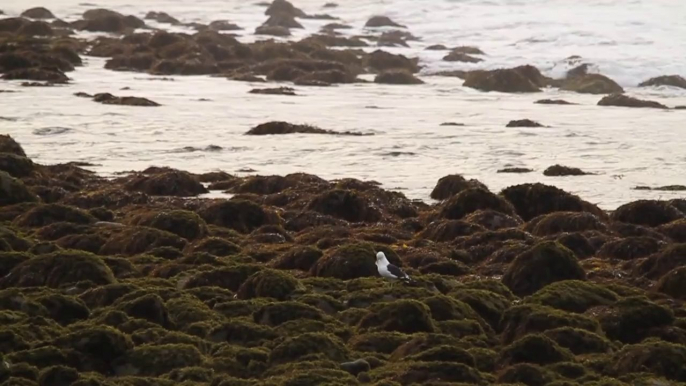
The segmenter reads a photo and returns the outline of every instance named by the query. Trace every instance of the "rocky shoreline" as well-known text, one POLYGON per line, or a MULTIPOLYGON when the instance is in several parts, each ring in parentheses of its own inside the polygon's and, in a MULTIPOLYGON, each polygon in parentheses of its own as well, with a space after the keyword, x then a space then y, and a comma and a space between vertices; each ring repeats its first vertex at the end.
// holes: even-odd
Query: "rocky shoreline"
POLYGON ((380 188, 375 182, 350 179, 327 181, 313 175, 235 177, 222 171, 198 175, 178 170, 153 167, 111 180, 100 178, 80 164, 38 165, 26 157, 22 147, 6 135, 0 138, 0 360, 1 385, 248 385, 402 385, 419 384, 632 385, 677 384, 686 381, 686 329, 684 247, 686 240, 686 201, 632 201, 609 213, 578 197, 551 186, 534 183, 509 187, 497 194, 478 181, 451 175, 439 180, 431 196, 440 202, 432 206, 380 188), (382 251, 416 280, 414 284, 391 283, 377 276, 374 252, 382 251), (200 198, 211 189, 233 194, 230 199, 200 198))

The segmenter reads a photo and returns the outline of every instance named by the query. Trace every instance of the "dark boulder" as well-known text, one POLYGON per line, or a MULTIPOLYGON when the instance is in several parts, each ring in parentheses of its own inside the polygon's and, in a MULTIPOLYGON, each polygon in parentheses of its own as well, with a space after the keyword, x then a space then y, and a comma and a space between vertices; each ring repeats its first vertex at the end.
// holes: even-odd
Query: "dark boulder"
POLYGON ((461 219, 466 216, 475 211, 489 209, 509 215, 515 215, 515 208, 505 199, 483 188, 471 188, 462 191, 458 194, 448 199, 443 205, 440 213, 441 217, 449 219, 461 219))
POLYGON ((654 227, 666 224, 673 221, 686 217, 682 212, 668 202, 655 200, 640 200, 625 204, 612 211, 611 218, 616 221, 645 226, 654 227))
POLYGON ((137 174, 128 179, 124 185, 124 188, 129 191, 136 191, 155 196, 177 196, 181 197, 188 196, 195 196, 209 192, 196 178, 187 172, 177 171, 171 171, 152 175, 137 174))
POLYGON ((54 19, 55 15, 49 10, 43 7, 35 7, 22 12, 21 16, 23 17, 35 19, 54 19))
POLYGON ((540 92, 540 87, 546 86, 546 80, 537 68, 529 65, 506 69, 499 69, 487 71, 481 70, 471 72, 467 74, 463 86, 477 89, 483 91, 495 91, 511 93, 540 92))
POLYGON ((468 180, 457 174, 452 174, 440 178, 429 196, 433 199, 440 200, 447 199, 467 189, 474 188, 480 188, 487 189, 485 185, 476 179, 472 179, 468 180))
POLYGON ((525 184, 513 186, 504 189, 500 194, 508 200, 515 208, 518 215, 526 221, 528 221, 539 215, 560 211, 590 212, 602 218, 606 216, 603 211, 596 206, 581 199, 577 196, 566 192, 556 187, 537 183, 533 184, 525 184))
POLYGON ((643 100, 622 94, 616 93, 603 97, 596 105, 603 106, 618 106, 622 107, 643 108, 651 108, 668 109, 668 107, 658 102, 646 100, 643 100))
POLYGON ((20 144, 15 141, 10 135, 4 135, 0 134, 0 153, 8 153, 23 157, 27 157, 23 149, 20 144))
POLYGON ((406 28, 406 27, 393 21, 389 17, 385 16, 374 16, 365 23, 365 27, 369 27, 373 28, 380 27, 393 27, 406 28))
POLYGON ((578 93, 597 94, 607 94, 620 93, 624 92, 623 88, 613 80, 601 74, 586 74, 584 75, 570 78, 564 81, 561 87, 562 90, 578 92, 578 93))
POLYGON ((528 119, 523 119, 521 120, 513 120, 509 122, 506 126, 507 127, 543 127, 543 125, 535 121, 528 119))
POLYGON ((406 85, 423 84, 424 82, 420 79, 416 77, 410 72, 406 70, 388 70, 382 72, 375 77, 374 82, 381 84, 397 84, 406 85))
POLYGON ((682 88, 686 89, 686 79, 681 76, 677 75, 666 75, 652 78, 639 84, 639 87, 658 86, 670 86, 675 87, 682 88))
POLYGON ((242 233, 249 233, 259 228, 264 225, 273 224, 277 224, 281 221, 276 214, 250 201, 238 199, 233 199, 226 201, 219 201, 208 205, 198 211, 200 215, 207 223, 236 230, 242 233))
POLYGON ((544 170, 543 174, 546 176, 553 176, 557 177, 564 176, 579 176, 592 174, 584 171, 578 168, 574 167, 570 167, 562 165, 557 164, 549 167, 544 170))

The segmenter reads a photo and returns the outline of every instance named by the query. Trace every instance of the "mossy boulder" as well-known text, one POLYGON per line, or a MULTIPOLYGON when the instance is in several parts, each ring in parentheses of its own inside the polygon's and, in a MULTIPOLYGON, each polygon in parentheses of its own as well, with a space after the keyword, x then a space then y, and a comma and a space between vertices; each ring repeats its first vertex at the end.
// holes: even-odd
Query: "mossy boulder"
POLYGON ((453 297, 468 305, 493 328, 497 328, 503 313, 506 310, 511 306, 511 300, 495 292, 481 289, 471 289, 467 288, 457 290, 449 294, 453 297))
POLYGON ((564 191, 556 187, 539 183, 510 186, 499 193, 513 205, 518 215, 525 221, 529 221, 538 216, 560 211, 589 212, 601 217, 604 213, 598 207, 583 200, 577 196, 564 191))
POLYGON ((221 316, 214 312, 209 307, 194 296, 184 295, 167 300, 165 304, 169 317, 171 323, 182 331, 187 331, 194 323, 203 322, 218 322, 224 319, 221 316))
POLYGON ((361 193, 354 190, 342 189, 333 189, 324 192, 317 196, 308 204, 307 209, 326 215, 352 222, 375 222, 381 220, 381 212, 364 196, 361 193))
POLYGON ((480 232, 486 231, 486 229, 478 225, 473 224, 466 221, 458 220, 439 220, 431 222, 420 234, 420 237, 439 242, 448 242, 452 241, 458 237, 468 236, 480 232))
POLYGON ((249 233, 258 228, 264 225, 271 224, 278 224, 280 221, 276 214, 263 208, 257 204, 253 202, 241 199, 234 199, 226 201, 219 201, 211 204, 197 211, 200 215, 207 223, 236 230, 242 233, 249 233))
POLYGON ((544 335, 534 334, 522 337, 503 349, 500 355, 499 364, 503 368, 514 364, 523 363, 530 363, 542 365, 573 360, 574 356, 570 351, 559 346, 556 342, 544 335))
POLYGON ((642 237, 629 237, 608 241, 598 250, 597 257, 624 260, 632 260, 642 258, 658 252, 660 250, 665 246, 664 242, 652 237, 644 236, 642 237))
POLYGON ((172 233, 191 241, 197 239, 203 238, 208 232, 207 226, 204 220, 196 213, 184 210, 173 210, 171 211, 151 212, 134 219, 133 225, 140 225, 158 229, 172 233))
POLYGON ((526 299, 527 302, 539 304, 571 312, 582 313, 593 307, 612 304, 619 299, 618 295, 612 291, 597 284, 576 280, 567 280, 553 283, 545 287, 526 299))
POLYGON ((405 358, 405 360, 425 362, 437 362, 435 361, 460 363, 476 368, 476 362, 474 356, 464 349, 449 345, 441 345, 405 358))
POLYGON ((77 298, 68 296, 58 293, 51 293, 45 295, 39 296, 36 300, 47 309, 50 317, 61 325, 67 325, 78 321, 87 319, 90 315, 90 311, 83 301, 77 298))
POLYGON ((119 358, 114 364, 114 370, 116 375, 121 376, 131 375, 142 376, 159 376, 170 372, 176 369, 194 366, 201 366, 206 360, 197 348, 188 344, 166 344, 164 345, 145 345, 137 347, 127 352, 125 356, 119 358))
POLYGON ((213 328, 207 335, 207 339, 213 342, 226 342, 230 344, 240 345, 247 347, 258 346, 268 341, 275 339, 278 335, 272 328, 249 322, 242 319, 233 319, 229 322, 226 322, 213 328))
POLYGON ((94 309, 108 306, 114 303, 118 299, 123 296, 141 288, 131 283, 116 283, 112 284, 102 285, 85 291, 79 295, 79 299, 83 301, 89 309, 94 309))
POLYGON ((436 185, 430 195, 431 198, 437 200, 445 200, 467 189, 474 188, 482 188, 486 189, 486 186, 479 181, 474 179, 468 180, 457 174, 445 176, 439 179, 436 185))
POLYGON ((312 266, 310 273, 316 276, 336 278, 346 280, 364 277, 371 277, 378 276, 378 271, 375 264, 376 260, 376 252, 383 251, 390 263, 400 266, 400 260, 392 249, 385 247, 381 248, 369 243, 357 243, 355 244, 346 244, 331 250, 327 250, 323 257, 318 260, 316 264, 312 266))
POLYGON ((281 255, 271 263, 271 266, 278 269, 291 270, 296 269, 305 271, 309 271, 316 262, 323 256, 323 252, 318 248, 311 246, 296 246, 281 255))
POLYGON ((0 152, 0 171, 6 172, 13 177, 18 178, 26 177, 30 175, 35 169, 35 165, 29 158, 13 154, 0 152))
POLYGON ((23 262, 27 261, 35 256, 25 252, 0 252, 0 277, 3 277, 10 273, 12 269, 23 262))
POLYGON ((26 187, 22 181, 13 177, 9 174, 3 171, 0 171, 0 206, 4 206, 30 202, 38 202, 39 198, 26 187))
POLYGON ((38 384, 42 386, 52 385, 59 386, 67 386, 71 385, 79 379, 79 374, 77 370, 73 368, 65 366, 52 366, 42 370, 38 379, 38 384))
POLYGON ((46 345, 44 346, 15 352, 5 356, 6 361, 10 363, 24 363, 41 368, 60 365, 71 366, 78 360, 73 353, 66 352, 52 345, 46 345))
POLYGON ((294 301, 284 301, 286 302, 271 303, 264 306, 257 310, 253 315, 253 320, 257 323, 264 325, 275 327, 290 321, 303 319, 320 321, 325 319, 324 315, 321 310, 310 305, 294 301))
POLYGON ((209 237, 197 241, 189 246, 187 249, 193 252, 205 252, 220 257, 228 256, 237 254, 241 252, 241 247, 230 240, 218 237, 209 237))
POLYGON ((20 144, 15 141, 10 135, 6 135, 0 134, 0 153, 4 153, 13 154, 19 156, 26 157, 26 153, 20 144))
POLYGON ((292 276, 282 271, 269 269, 265 269, 255 273, 251 276, 242 284, 238 290, 237 295, 239 299, 249 299, 257 297, 268 297, 280 300, 287 300, 293 292, 299 287, 298 281, 292 276))
POLYGON ((612 363, 608 370, 612 375, 619 376, 631 373, 650 373, 656 376, 662 376, 670 380, 680 382, 686 382, 686 347, 679 345, 661 341, 653 341, 643 343, 625 346, 618 352, 615 355, 612 363))
POLYGON ((359 331, 394 331, 404 333, 427 332, 433 332, 436 328, 431 317, 431 310, 426 304, 413 300, 399 300, 389 303, 383 303, 373 306, 368 314, 361 319, 358 325, 359 331))
POLYGON ((605 232, 606 226, 598 217, 591 213, 585 212, 555 212, 537 217, 529 221, 525 227, 526 230, 537 236, 546 236, 568 232, 581 232, 591 230, 605 232))
POLYGON ((86 252, 69 250, 56 252, 46 255, 38 256, 19 264, 12 269, 9 274, 0 280, 0 288, 17 287, 28 287, 45 286, 55 288, 88 280, 95 284, 109 284, 117 282, 110 268, 97 256, 86 252))
POLYGON ((436 295, 422 300, 430 309, 432 319, 437 321, 456 320, 462 320, 466 319, 473 320, 485 325, 483 320, 468 304, 445 295, 436 295))
POLYGON ((73 350, 79 354, 80 358, 77 368, 81 371, 87 372, 92 371, 99 372, 103 374, 110 374, 113 370, 111 366, 112 361, 126 354, 133 346, 131 339, 116 329, 107 326, 87 327, 84 326, 69 334, 57 338, 51 343, 56 347, 73 350))
POLYGON ((392 331, 380 331, 354 335, 348 342, 348 346, 355 351, 364 352, 372 352, 390 354, 403 344, 407 342, 411 339, 411 335, 401 333, 392 331))
POLYGON ((302 360, 308 358, 317 357, 321 357, 335 361, 340 362, 347 360, 349 356, 348 350, 342 341, 338 338, 332 335, 324 333, 307 333, 291 338, 287 339, 273 348, 269 355, 269 361, 272 365, 302 360))
MULTIPOLYGON (((446 362, 439 361, 433 362, 422 362, 408 361, 382 367, 371 371, 370 375, 373 380, 380 379, 385 379, 398 382, 403 385, 424 384, 428 385, 435 384, 451 384, 455 385, 472 384, 487 384, 481 373, 469 366, 462 363, 446 362)), ((383 385, 386 383, 378 382, 375 385, 383 385)))
POLYGON ((464 190, 448 199, 443 205, 440 213, 441 217, 448 219, 454 219, 459 220, 475 211, 489 209, 506 214, 511 215, 515 214, 514 207, 504 199, 483 188, 470 188, 464 190))
POLYGON ((554 329, 545 331, 544 335, 556 342, 559 346, 567 349, 576 355, 596 353, 607 353, 613 348, 612 344, 604 337, 593 332, 577 328, 569 327, 561 327, 554 329))
POLYGON ((657 284, 656 289, 659 292, 670 296, 673 298, 681 300, 686 300, 686 266, 673 269, 661 277, 657 284))
POLYGON ((130 256, 144 253, 159 247, 171 247, 182 250, 186 247, 187 241, 180 237, 172 233, 158 229, 140 226, 128 227, 120 231, 113 234, 101 248, 99 253, 105 255, 113 255, 118 254, 130 256))
POLYGON ((78 224, 91 224, 97 221, 97 219, 85 211, 75 208, 58 204, 43 204, 33 208, 24 214, 15 219, 14 224, 20 227, 42 227, 53 223, 64 222, 78 224))
POLYGON ((602 306, 590 309, 588 313, 594 315, 597 319, 608 338, 626 343, 635 343, 639 342, 649 335, 651 329, 662 327, 670 325, 674 322, 674 314, 669 308, 659 305, 643 297, 635 296, 622 299, 609 306, 602 306))
MULTIPOLYGON (((162 298, 158 295, 154 293, 149 293, 129 300, 125 297, 120 298, 114 305, 117 309, 122 311, 131 317, 141 319, 166 327, 170 326, 169 314, 162 298)), ((136 293, 132 293, 129 297, 133 297, 136 293)))
POLYGON ((684 256, 686 256, 686 243, 670 244, 659 252, 649 256, 632 267, 634 272, 638 276, 645 276, 651 279, 658 279, 673 269, 684 265, 684 256))
POLYGON ((525 385, 530 386, 541 386, 550 385, 556 379, 555 375, 551 372, 538 365, 527 363, 521 363, 509 367, 501 371, 498 375, 497 381, 500 384, 525 385))
POLYGON ((197 273, 188 278, 183 288, 195 288, 207 286, 214 286, 227 289, 236 292, 247 279, 257 272, 263 269, 262 266, 254 264, 239 264, 226 267, 217 268, 210 270, 197 273))
POLYGON ((133 176, 125 183, 124 188, 129 191, 138 191, 153 196, 195 196, 209 192, 196 178, 187 172, 177 171, 174 170, 150 175, 142 174, 138 174, 133 176))
POLYGON ((622 205, 612 212, 611 217, 614 221, 618 221, 627 223, 652 227, 656 227, 677 220, 684 218, 685 214, 666 201, 650 200, 640 200, 622 205))
POLYGON ((599 322, 590 317, 583 315, 571 313, 545 306, 531 304, 515 305, 509 309, 503 314, 500 325, 501 339, 503 343, 508 344, 519 338, 531 333, 538 333, 558 328, 565 327, 577 328, 593 332, 600 332, 600 327, 599 322))
POLYGON ((502 280, 517 296, 531 295, 547 285, 558 281, 569 280, 585 280, 586 276, 584 271, 573 252, 558 243, 549 241, 538 244, 516 257, 509 266, 502 280))

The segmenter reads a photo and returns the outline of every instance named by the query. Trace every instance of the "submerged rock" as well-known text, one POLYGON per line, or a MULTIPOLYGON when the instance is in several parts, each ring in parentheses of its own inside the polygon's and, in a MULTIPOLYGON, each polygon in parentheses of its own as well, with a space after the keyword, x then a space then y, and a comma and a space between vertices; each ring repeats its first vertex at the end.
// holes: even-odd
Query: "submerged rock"
POLYGON ((682 88, 686 89, 686 79, 681 76, 677 75, 663 75, 665 76, 660 76, 649 79, 639 84, 640 87, 659 86, 670 86, 675 87, 682 88))
POLYGON ((139 97, 126 96, 122 97, 118 97, 108 93, 101 93, 93 95, 93 100, 100 103, 110 105, 140 106, 147 107, 153 107, 160 106, 160 104, 145 98, 139 97))
POLYGON ((535 121, 528 119, 523 119, 521 120, 513 120, 509 122, 506 126, 507 127, 544 127, 543 125, 535 121))
POLYGON ((622 93, 625 91, 621 86, 611 79, 601 74, 587 74, 570 78, 562 82, 561 90, 572 91, 580 93, 595 94, 607 94, 622 93))
POLYGON ((249 130, 245 135, 273 135, 296 134, 318 134, 341 135, 349 135, 356 136, 367 135, 365 134, 346 131, 344 132, 338 132, 330 130, 321 129, 317 127, 308 125, 292 124, 286 122, 276 121, 261 124, 249 130))
POLYGON ((49 10, 43 7, 35 7, 37 8, 32 8, 22 12, 21 16, 23 17, 35 19, 54 19, 55 15, 49 10))
POLYGON ((386 84, 402 84, 406 85, 423 84, 424 82, 420 79, 416 77, 408 71, 404 70, 387 70, 389 71, 384 71, 377 75, 374 80, 375 83, 386 84))
POLYGON ((546 86, 546 81, 538 69, 532 66, 527 65, 508 69, 499 69, 487 71, 481 70, 474 71, 467 73, 463 86, 477 89, 483 91, 495 91, 513 93, 539 92, 541 87, 546 86))
POLYGON ((365 23, 365 27, 393 27, 406 28, 406 27, 393 21, 393 20, 386 16, 374 16, 365 23))
POLYGON ((597 104, 600 106, 617 106, 639 108, 652 108, 667 109, 668 107, 660 103, 652 101, 644 100, 639 99, 622 94, 612 94, 602 98, 597 104))
POLYGON ((545 169, 543 173, 546 176, 579 176, 591 174, 583 171, 579 168, 571 167, 560 165, 554 165, 545 169))

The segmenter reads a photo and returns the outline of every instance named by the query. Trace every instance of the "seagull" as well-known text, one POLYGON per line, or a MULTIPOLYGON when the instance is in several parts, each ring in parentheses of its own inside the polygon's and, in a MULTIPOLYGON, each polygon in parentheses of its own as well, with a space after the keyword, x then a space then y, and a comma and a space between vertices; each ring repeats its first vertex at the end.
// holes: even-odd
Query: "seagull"
POLYGON ((394 265, 389 263, 384 253, 379 251, 376 256, 376 264, 379 274, 383 277, 392 279, 401 280, 407 283, 413 281, 409 276, 398 267, 394 265))

